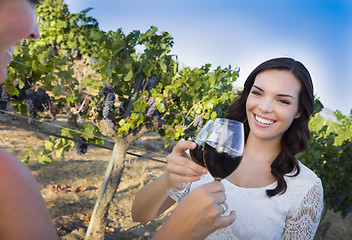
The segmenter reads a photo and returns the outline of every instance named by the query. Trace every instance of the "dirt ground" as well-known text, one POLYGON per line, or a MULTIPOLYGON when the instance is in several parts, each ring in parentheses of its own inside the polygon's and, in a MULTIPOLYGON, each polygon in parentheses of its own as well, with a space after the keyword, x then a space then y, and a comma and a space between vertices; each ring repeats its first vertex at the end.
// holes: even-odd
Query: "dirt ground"
MULTIPOLYGON (((65 155, 65 159, 57 159, 47 166, 39 165, 35 160, 30 162, 28 166, 39 183, 60 239, 72 240, 83 239, 88 226, 90 217, 102 183, 107 165, 111 155, 111 150, 89 146, 87 154, 79 155, 73 151, 65 155)), ((164 161, 169 151, 164 149, 162 139, 156 135, 148 134, 142 138, 128 151, 144 156, 140 157, 128 155, 122 179, 118 190, 110 207, 105 239, 150 239, 155 232, 167 217, 168 212, 156 220, 146 224, 132 222, 130 210, 135 193, 144 185, 161 174, 164 170, 166 164, 147 159, 147 157, 154 157, 164 161)), ((30 145, 37 150, 42 148, 43 142, 48 136, 0 124, 0 147, 20 158, 24 156, 27 149, 30 145)), ((347 240, 352 239, 352 214, 343 220, 338 213, 329 210, 322 224, 326 232, 320 232, 316 239, 339 240, 347 240)))

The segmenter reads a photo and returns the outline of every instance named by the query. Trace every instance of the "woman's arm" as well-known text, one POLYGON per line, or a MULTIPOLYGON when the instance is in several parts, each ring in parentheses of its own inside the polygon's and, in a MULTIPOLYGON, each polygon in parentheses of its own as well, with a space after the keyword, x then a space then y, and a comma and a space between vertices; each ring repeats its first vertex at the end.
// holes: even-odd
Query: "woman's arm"
POLYGON ((221 204, 224 204, 226 198, 223 186, 220 182, 215 182, 215 181, 201 186, 197 188, 189 194, 180 202, 166 222, 153 238, 153 240, 165 239, 172 240, 190 239, 194 240, 203 239, 216 230, 230 225, 234 222, 235 214, 233 210, 228 216, 222 215, 224 210, 221 204))
POLYGON ((323 188, 321 182, 319 181, 310 189, 308 193, 300 204, 295 214, 287 218, 284 231, 282 235, 282 239, 313 239, 319 224, 322 211, 324 206, 323 193, 323 188))
POLYGON ((166 193, 166 188, 173 188, 183 182, 193 182, 199 180, 201 175, 206 172, 206 169, 193 162, 188 154, 184 153, 186 149, 192 149, 196 147, 195 143, 188 141, 180 141, 173 149, 172 153, 167 156, 167 164, 166 171, 164 174, 154 181, 141 188, 136 195, 132 207, 132 217, 134 221, 144 222, 152 220, 158 216, 175 203, 166 193))
POLYGON ((44 201, 41 194, 40 189, 36 181, 28 169, 17 159, 6 152, 0 151, 0 220, 0 239, 16 240, 19 239, 48 240, 57 239, 57 235, 44 201))

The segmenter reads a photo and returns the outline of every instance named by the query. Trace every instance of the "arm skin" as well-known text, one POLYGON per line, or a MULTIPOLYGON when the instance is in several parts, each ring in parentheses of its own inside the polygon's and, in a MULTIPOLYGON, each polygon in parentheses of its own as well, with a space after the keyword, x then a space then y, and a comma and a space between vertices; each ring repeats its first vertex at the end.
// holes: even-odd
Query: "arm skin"
POLYGON ((0 239, 13 240, 18 240, 22 239, 31 240, 48 240, 57 239, 57 235, 44 201, 41 194, 40 189, 36 181, 28 169, 17 159, 4 151, 0 151, 0 220, 0 239))
POLYGON ((132 217, 134 221, 145 222, 153 220, 175 203, 166 193, 166 188, 172 188, 183 182, 193 182, 199 180, 201 175, 207 172, 206 168, 194 163, 189 155, 185 153, 185 149, 193 149, 197 146, 195 143, 188 141, 180 141, 173 149, 172 153, 167 156, 167 162, 166 172, 154 181, 146 185, 139 190, 136 195, 132 207, 132 217))
POLYGON ((221 216, 223 212, 223 208, 219 205, 226 200, 224 189, 220 182, 212 182, 199 187, 186 196, 179 204, 166 222, 162 227, 155 235, 152 239, 155 240, 161 240, 165 239, 172 240, 190 239, 194 240, 203 239, 216 230, 230 225, 234 222, 235 214, 233 210, 228 216, 221 216))

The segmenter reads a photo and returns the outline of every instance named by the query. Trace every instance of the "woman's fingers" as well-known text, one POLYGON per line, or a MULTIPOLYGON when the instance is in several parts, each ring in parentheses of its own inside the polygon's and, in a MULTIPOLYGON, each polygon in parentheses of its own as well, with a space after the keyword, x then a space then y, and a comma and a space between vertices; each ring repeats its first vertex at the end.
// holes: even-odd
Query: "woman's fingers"
POLYGON ((173 149, 172 152, 173 153, 177 154, 182 156, 183 155, 185 150, 189 149, 193 149, 197 147, 196 143, 195 143, 191 141, 181 141, 177 143, 173 149))
POLYGON ((207 169, 195 163, 187 153, 185 153, 185 150, 190 149, 196 148, 196 144, 194 142, 186 141, 180 141, 173 149, 172 153, 167 156, 167 170, 172 173, 176 174, 185 175, 195 176, 199 176, 203 174, 207 174, 207 169))
POLYGON ((167 164, 167 170, 176 174, 187 175, 196 175, 200 176, 200 175, 204 174, 203 168, 190 160, 180 159, 179 160, 178 162, 171 162, 167 164))

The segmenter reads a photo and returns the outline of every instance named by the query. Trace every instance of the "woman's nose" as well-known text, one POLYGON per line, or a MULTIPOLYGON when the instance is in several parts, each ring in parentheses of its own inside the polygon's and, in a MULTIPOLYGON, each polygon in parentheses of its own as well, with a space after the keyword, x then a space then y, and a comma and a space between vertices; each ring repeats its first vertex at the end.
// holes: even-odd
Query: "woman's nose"
POLYGON ((38 39, 40 37, 40 33, 39 28, 37 22, 34 27, 34 29, 27 38, 33 40, 38 39))
POLYGON ((271 100, 267 99, 262 99, 260 102, 259 107, 260 111, 264 112, 262 113, 267 113, 272 112, 273 108, 273 102, 271 100))

